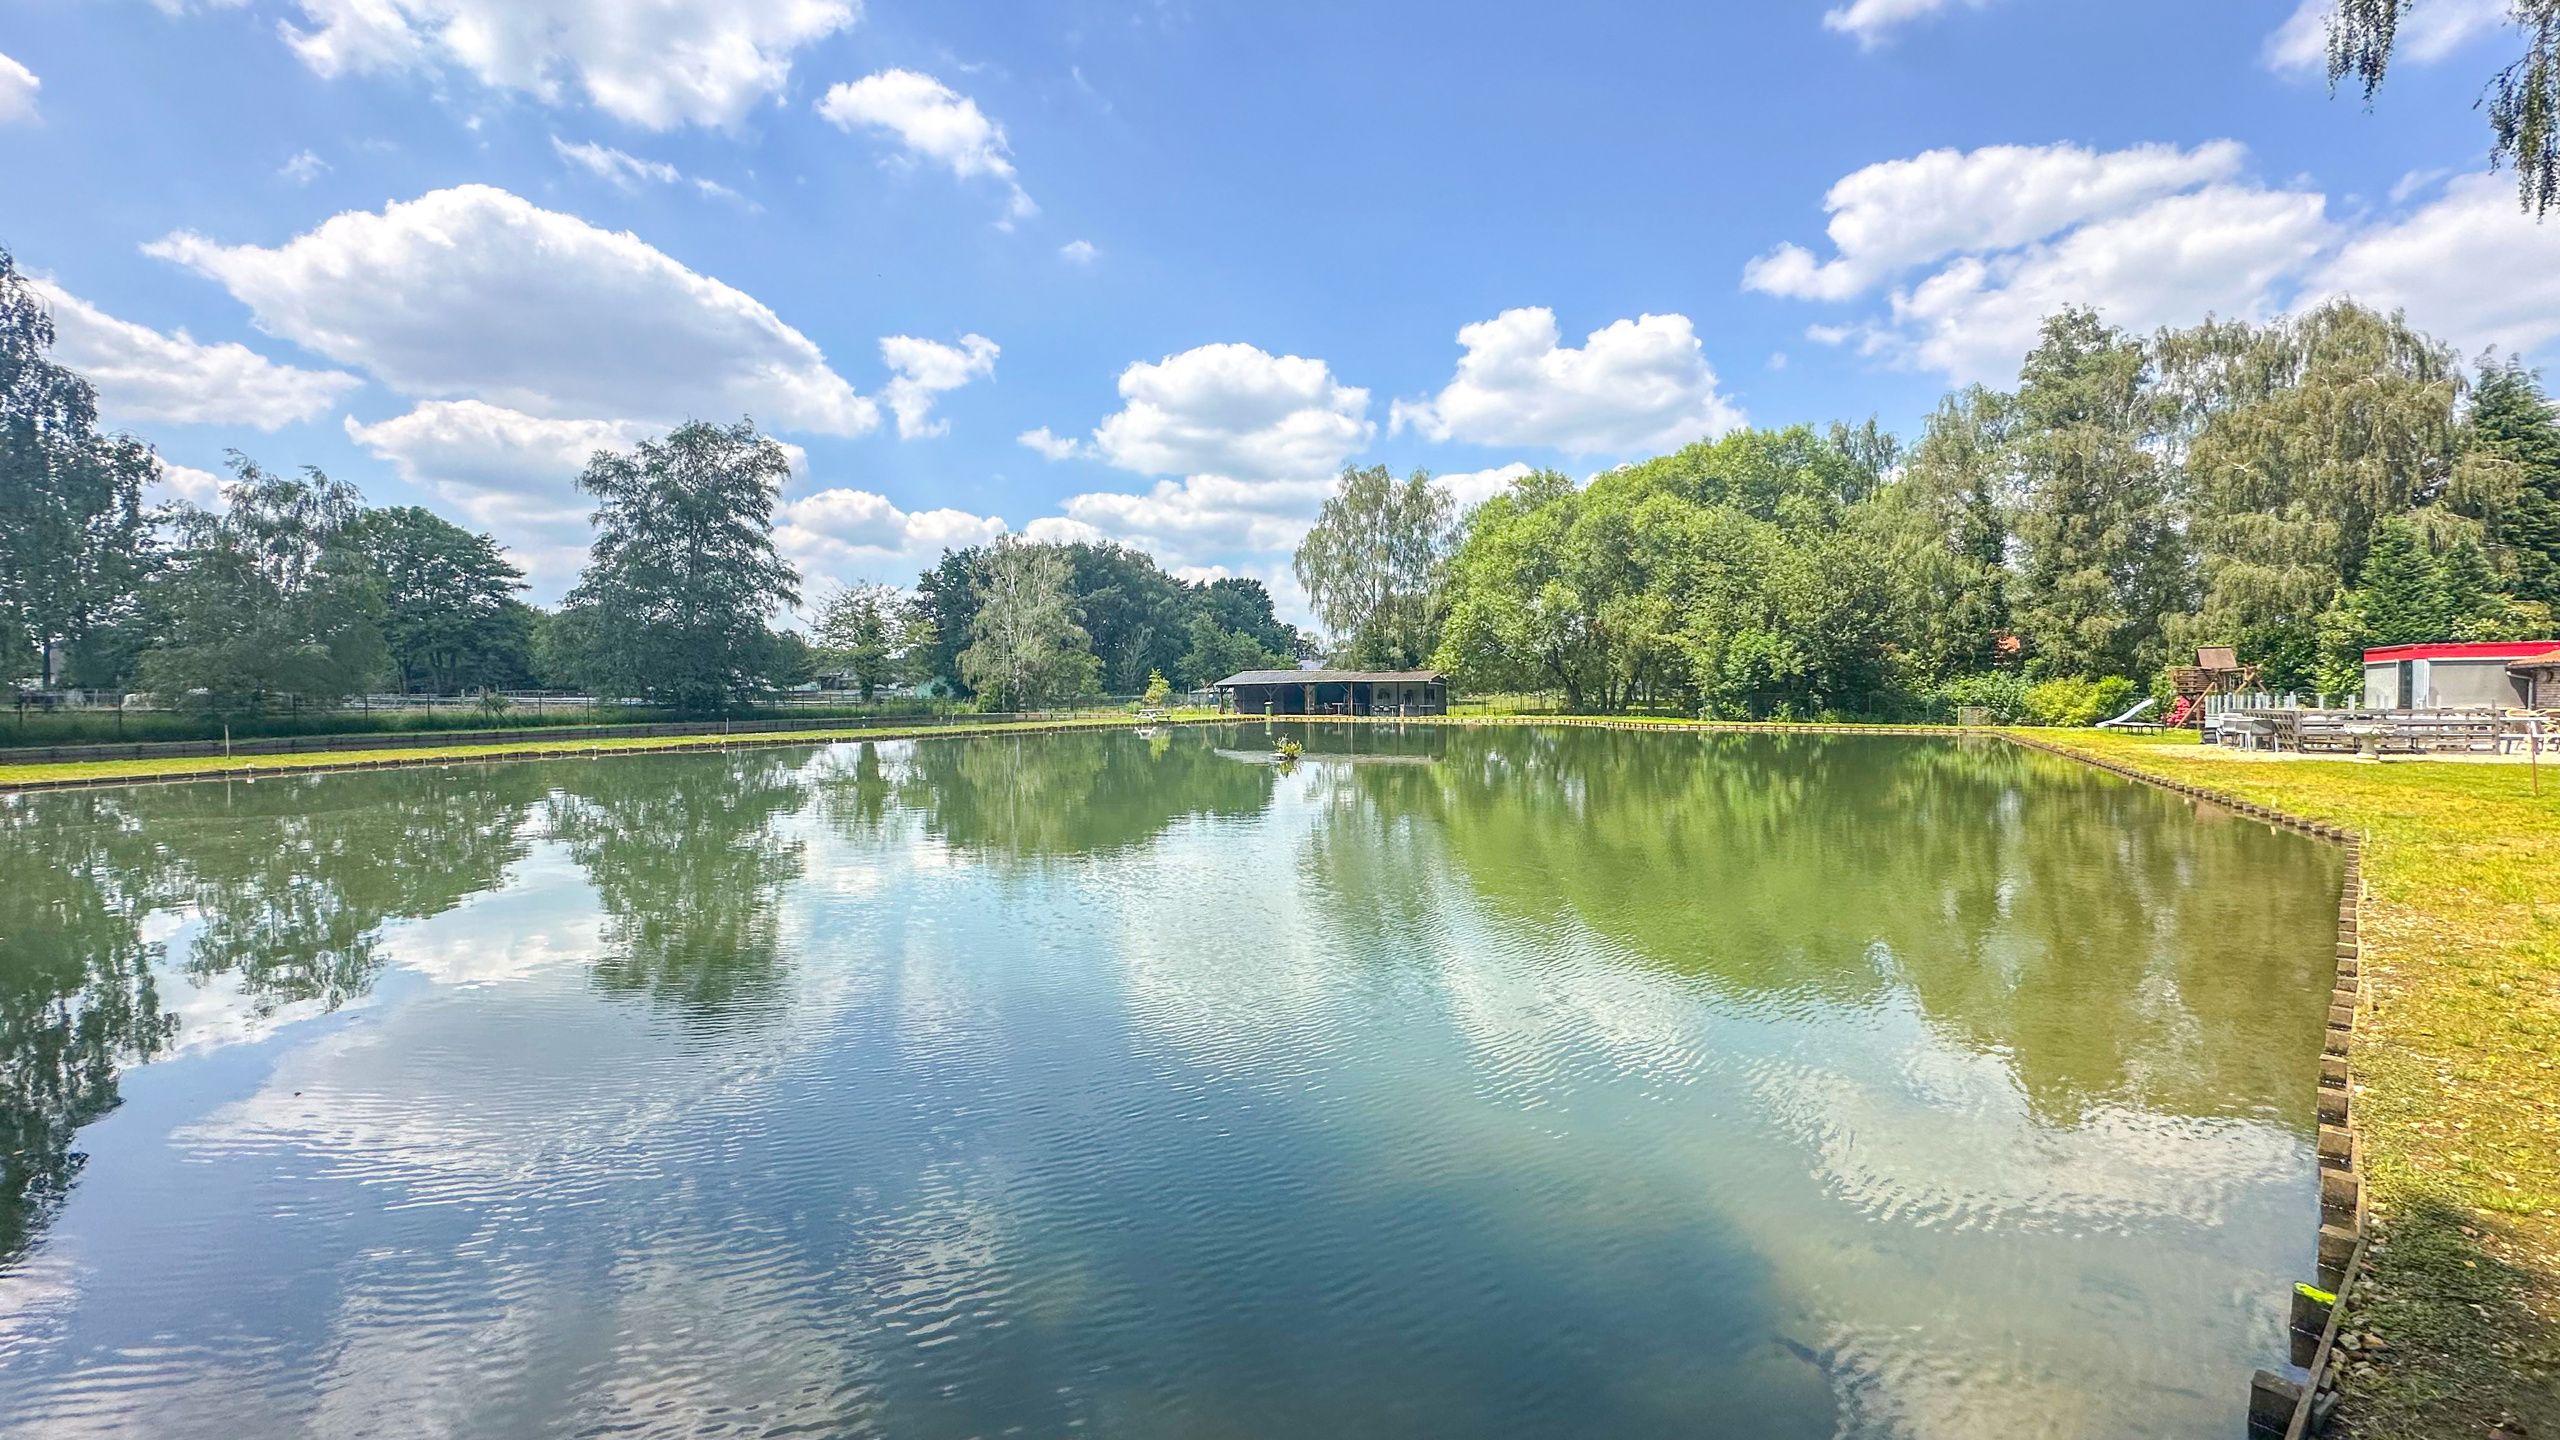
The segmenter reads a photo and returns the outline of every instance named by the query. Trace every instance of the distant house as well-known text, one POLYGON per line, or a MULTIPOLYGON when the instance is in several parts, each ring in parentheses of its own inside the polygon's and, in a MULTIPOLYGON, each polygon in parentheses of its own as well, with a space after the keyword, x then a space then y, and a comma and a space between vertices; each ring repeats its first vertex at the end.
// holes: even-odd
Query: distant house
POLYGON ((2458 642, 2381 647, 2364 651, 2364 707, 2368 709, 2521 708, 2560 702, 2560 640, 2511 642, 2458 642))
POLYGON ((1447 713, 1446 674, 1436 671, 1261 670, 1241 672, 1215 683, 1221 710, 1244 715, 1437 715, 1447 713))

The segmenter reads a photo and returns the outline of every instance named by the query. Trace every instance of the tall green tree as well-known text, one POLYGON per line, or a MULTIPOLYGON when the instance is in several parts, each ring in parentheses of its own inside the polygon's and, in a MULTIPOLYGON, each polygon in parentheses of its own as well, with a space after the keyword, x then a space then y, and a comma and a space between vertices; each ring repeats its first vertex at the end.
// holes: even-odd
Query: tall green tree
POLYGON ((1195 588, 1194 614, 1205 615, 1221 630, 1249 637, 1259 648, 1283 664, 1313 657, 1313 647, 1294 625, 1278 620, 1272 597, 1263 582, 1250 577, 1219 577, 1195 588))
POLYGON ((1213 613, 1205 610, 1195 613, 1187 626, 1186 647, 1174 672, 1188 688, 1202 689, 1228 676, 1250 670, 1292 668, 1297 657, 1269 649, 1251 631, 1225 628, 1213 613))
POLYGON ((1186 641, 1193 600, 1184 583, 1165 572, 1151 555, 1111 542, 1075 542, 1064 547, 1070 566, 1069 589, 1100 666, 1100 683, 1110 694, 1138 693, 1153 672, 1175 668, 1186 641))
POLYGON ((2162 336, 2159 345, 2168 392, 2181 411, 2171 448, 2187 476, 2189 531, 2198 552, 2201 607, 2180 633, 2191 642, 2236 644, 2279 689, 2307 684, 2315 621, 2359 578, 2368 546, 2386 519, 2425 511, 2445 529, 2464 522, 2437 506, 2452 484, 2459 451, 2460 370, 2452 353, 2405 322, 2343 301, 2270 323, 2216 322, 2162 336))
POLYGON ((864 701, 871 701, 882 687, 915 678, 934 637, 920 606, 886 584, 860 584, 837 591, 822 605, 813 633, 820 664, 850 676, 864 701))
POLYGON ((1881 492, 1861 522, 1874 530, 1888 557, 1885 573, 1900 593, 1894 604, 1905 624, 1911 662, 1933 680, 1986 671, 2002 663, 2000 641, 2012 629, 2008 593, 2011 513, 2016 487, 2012 397, 1976 385, 1942 399, 1896 482, 1881 492))
POLYGON ((287 699, 330 705, 375 683, 389 669, 380 581, 350 538, 361 507, 356 489, 311 467, 294 476, 271 474, 236 453, 222 512, 183 510, 171 521, 180 538, 168 564, 155 576, 153 608, 167 626, 157 645, 141 656, 139 682, 168 701, 231 710, 287 699))
POLYGON ((445 694, 512 683, 529 668, 530 614, 513 598, 524 586, 522 572, 508 562, 491 536, 470 532, 422 508, 409 506, 364 510, 349 523, 346 543, 370 565, 380 586, 389 655, 400 690, 445 694))
POLYGON ((2513 498, 2491 522, 2490 540, 2507 554, 2518 599, 2560 605, 2560 420, 2541 387, 2538 374, 2513 357, 2485 365, 2473 390, 2470 410, 2471 462, 2493 464, 2507 471, 2498 487, 2513 498))
POLYGON ((2166 659, 2161 629, 2167 616, 2185 607, 2186 573, 2172 471, 2161 453, 2167 418, 2143 343, 2082 307, 2051 316, 2022 368, 2013 439, 2020 493, 2015 522, 2019 572, 2009 594, 2016 625, 2034 667, 2052 675, 2146 674, 2166 659))
MULTIPOLYGON (((2509 18, 2522 42, 2522 55, 2492 74, 2479 102, 2489 118, 2493 138, 2492 161, 2512 164, 2517 174, 2521 207, 2540 217, 2560 202, 2560 0, 2511 0, 2509 18)), ((2328 67, 2331 86, 2351 77, 2369 105, 2386 76, 2397 47, 2400 21, 2418 0, 2339 0, 2328 34, 2328 67)))
POLYGON ((139 440, 99 431, 95 393, 86 380, 50 359, 55 333, 50 316, 7 250, 0 248, 0 684, 30 673, 51 686, 55 651, 128 614, 149 561, 150 533, 141 490, 159 474, 157 458, 139 440))
POLYGON ((1064 548, 1007 537, 989 550, 970 644, 960 657, 961 674, 980 698, 999 711, 1030 709, 1092 693, 1100 669, 1087 633, 1077 620, 1071 587, 1072 563, 1064 548))
POLYGON ((1399 482, 1385 466, 1346 468, 1294 556, 1293 569, 1342 661, 1359 668, 1402 669, 1419 665, 1437 647, 1433 599, 1452 541, 1453 501, 1423 470, 1399 482))
POLYGON ((920 668, 926 676, 938 678, 964 695, 972 692, 960 666, 960 656, 974 640, 977 610, 984 591, 990 547, 976 546, 944 551, 935 565, 921 574, 915 590, 920 615, 931 625, 932 639, 921 651, 920 668))
POLYGON ((727 428, 695 420, 628 452, 598 451, 579 478, 578 487, 598 500, 590 564, 567 600, 570 608, 590 612, 589 683, 615 695, 640 695, 688 708, 718 708, 757 689, 767 650, 766 614, 798 601, 798 575, 772 543, 773 513, 790 464, 783 448, 744 420, 727 428))
POLYGON ((1555 689, 1573 710, 1622 711, 1648 690, 1669 681, 1681 657, 1676 641, 1694 552, 1690 533, 1701 508, 1674 491, 1663 477, 1626 472, 1600 477, 1587 493, 1556 472, 1539 472, 1476 508, 1449 571, 1448 614, 1436 663, 1478 689, 1555 689))
POLYGON ((2446 603, 2439 567, 2415 525, 2397 517, 2378 526, 2367 553, 2355 599, 2364 643, 2375 646, 2414 644, 2446 640, 2446 603))

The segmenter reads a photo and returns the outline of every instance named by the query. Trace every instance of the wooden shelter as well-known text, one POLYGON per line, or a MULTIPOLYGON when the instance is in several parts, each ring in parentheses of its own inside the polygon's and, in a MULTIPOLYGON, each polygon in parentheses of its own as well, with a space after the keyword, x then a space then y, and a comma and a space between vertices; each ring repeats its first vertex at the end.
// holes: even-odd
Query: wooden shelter
POLYGON ((1399 671, 1262 670, 1241 672, 1215 683, 1221 710, 1244 715, 1438 715, 1447 713, 1446 674, 1429 670, 1399 671))

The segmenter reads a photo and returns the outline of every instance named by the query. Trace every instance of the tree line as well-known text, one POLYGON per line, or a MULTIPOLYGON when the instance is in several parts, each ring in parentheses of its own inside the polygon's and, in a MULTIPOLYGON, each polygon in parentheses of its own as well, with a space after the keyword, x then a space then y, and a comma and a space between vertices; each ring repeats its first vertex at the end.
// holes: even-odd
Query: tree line
POLYGON ((2008 717, 2079 720, 2150 690, 2199 644, 2233 644, 2274 689, 2353 696, 2368 644, 2551 637, 2560 588, 2560 427, 2534 373, 2510 357, 2470 367, 2399 317, 2340 302, 2268 322, 2222 321, 2140 337, 2075 308, 2048 318, 2013 390, 1974 386, 1946 396, 1908 446, 1874 424, 1742 431, 1579 482, 1553 471, 1532 473, 1461 517, 1417 474, 1399 483, 1382 470, 1350 473, 1298 554, 1300 577, 1346 653, 1371 663, 1435 663, 1468 689, 1551 691, 1574 709, 1663 708, 1733 718, 1912 717, 1980 703, 2008 717))
POLYGON ((1292 665, 1315 652, 1308 637, 1276 618, 1269 592, 1254 579, 1180 580, 1144 554, 1106 542, 1040 546, 1017 539, 946 553, 909 593, 870 583, 818 597, 806 630, 772 624, 802 599, 799 575, 773 542, 787 453, 749 424, 688 423, 625 451, 597 451, 576 481, 595 506, 591 559, 561 606, 546 611, 523 601, 524 578, 495 541, 414 506, 370 508, 356 487, 311 468, 281 475, 235 453, 220 508, 145 501, 162 465, 143 441, 100 429, 93 387, 51 358, 52 321, 8 253, 0 250, 0 680, 149 693, 172 705, 234 710, 288 700, 319 705, 374 691, 450 695, 538 686, 710 711, 828 678, 871 699, 891 685, 932 683, 1005 709, 1100 693, 1136 694, 1164 676, 1194 687, 1254 665, 1292 665))
POLYGON ((919 684, 1003 710, 1154 689, 1323 657, 1358 668, 1441 667, 1465 690, 1548 691, 1574 710, 1666 709, 1714 716, 1914 718, 1978 704, 2009 718, 2084 720, 2148 688, 2200 644, 2232 644, 2277 689, 2353 694, 2363 647, 2412 640, 2552 637, 2560 586, 2560 427, 2533 371, 2492 355, 2470 365, 2399 317, 2336 301, 2299 316, 2133 334, 2075 307, 2048 318, 2013 387, 1949 393, 1908 443, 1876 423, 1743 430, 1587 479, 1536 471, 1463 514, 1429 473, 1348 467, 1293 559, 1327 644, 1281 620, 1258 580, 1185 580, 1123 545, 1003 540, 946 552, 907 591, 873 583, 812 597, 805 630, 772 623, 802 599, 799 577, 773 541, 786 452, 750 425, 695 422, 590 461, 576 483, 595 503, 592 557, 562 606, 537 609, 497 543, 416 507, 368 508, 355 488, 314 470, 278 475, 236 456, 222 509, 143 502, 160 464, 142 441, 101 430, 88 383, 50 359, 50 320, 0 251, 0 671, 42 683, 145 690, 179 704, 223 707, 393 689, 447 694, 530 685, 713 710, 822 677, 864 694, 919 684))

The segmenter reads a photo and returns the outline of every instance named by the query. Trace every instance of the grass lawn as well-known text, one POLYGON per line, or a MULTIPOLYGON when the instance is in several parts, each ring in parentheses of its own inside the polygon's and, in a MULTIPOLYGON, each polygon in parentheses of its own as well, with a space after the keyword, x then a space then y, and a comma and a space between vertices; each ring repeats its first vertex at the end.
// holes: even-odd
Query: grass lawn
POLYGON ((2343 1432, 2359 1437, 2487 1437, 2502 1420, 2531 1437, 2560 1437, 2560 762, 2535 797, 2523 765, 2251 759, 2200 746, 2190 738, 2040 730, 2043 740, 2363 833, 2368 900, 2361 929, 2367 1002, 2352 1048, 2356 1116, 2376 1241, 2368 1256, 2369 1284, 2350 1299, 2349 1330, 2384 1342, 2348 1371, 2343 1432))
MULTIPOLYGON (((0 792, 35 782, 70 780, 164 780, 213 775, 234 777, 324 769, 356 769, 399 764, 557 757, 761 745, 977 734, 1067 727, 1128 727, 1136 722, 1130 714, 1091 714, 1070 719, 974 723, 963 720, 828 728, 821 722, 804 731, 668 737, 581 739, 572 731, 538 740, 488 744, 467 743, 386 750, 318 751, 225 758, 217 756, 64 763, 0 765, 0 792)), ((1208 711, 1175 711, 1169 718, 1183 720, 1208 717, 1208 711)))

